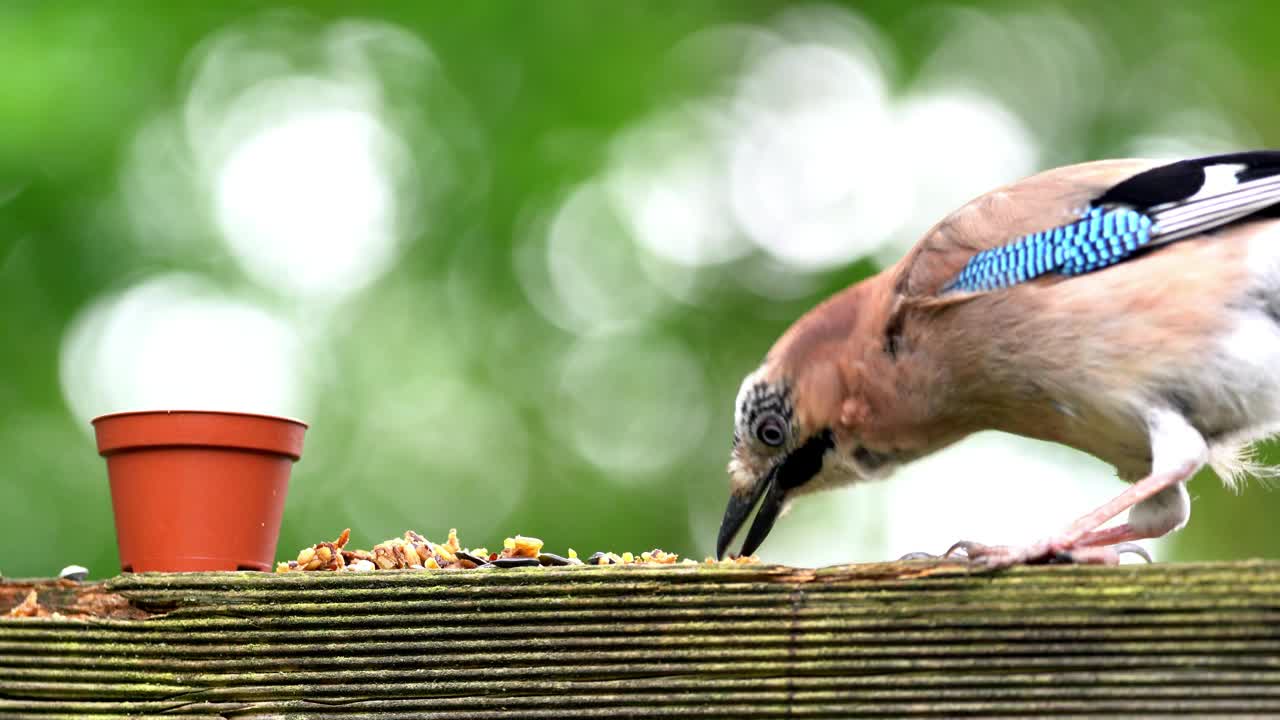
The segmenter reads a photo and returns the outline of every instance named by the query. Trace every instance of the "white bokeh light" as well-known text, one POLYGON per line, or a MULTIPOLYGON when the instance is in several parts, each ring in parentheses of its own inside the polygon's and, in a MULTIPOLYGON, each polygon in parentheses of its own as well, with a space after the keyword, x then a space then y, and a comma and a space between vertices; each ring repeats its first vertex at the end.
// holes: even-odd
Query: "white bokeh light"
POLYGON ((149 279, 120 294, 101 299, 77 316, 64 336, 60 358, 60 374, 63 393, 74 414, 83 422, 105 412, 153 408, 233 410, 305 417, 308 404, 301 341, 290 322, 264 308, 219 291, 193 275, 169 275, 149 279))
POLYGON ((648 277, 638 261, 637 252, 610 196, 600 182, 590 182, 573 189, 549 216, 529 221, 522 238, 513 251, 516 272, 526 294, 536 309, 557 326, 578 334, 598 335, 618 333, 641 327, 665 306, 665 298, 648 277))
POLYGON ((624 134, 614 143, 614 167, 606 183, 638 243, 660 259, 682 266, 697 267, 731 261, 749 252, 751 247, 734 220, 724 176, 730 150, 724 140, 733 127, 730 116, 708 105, 671 112, 643 123, 624 134))
POLYGON ((1009 12, 995 13, 976 8, 957 6, 918 11, 915 18, 922 26, 917 31, 933 49, 922 61, 916 85, 918 92, 932 92, 936 88, 965 86, 1018 113, 1045 144, 1045 152, 1067 161, 1079 152, 1078 141, 1096 121, 1099 103, 1111 94, 1100 91, 1100 84, 1114 81, 1106 76, 1105 34, 1095 32, 1060 8, 1025 5, 1025 9, 1014 5, 1009 12))
POLYGON ((217 172, 215 188, 216 216, 232 252, 254 278, 264 285, 311 298, 338 298, 361 288, 385 272, 394 257, 397 244, 393 178, 384 161, 404 152, 402 144, 371 113, 357 108, 319 107, 293 110, 248 137, 231 152, 217 172))
MULTIPOLYGON (((266 15, 213 32, 191 54, 188 91, 180 105, 151 117, 139 131, 122 172, 123 199, 132 220, 136 244, 152 255, 182 262, 219 263, 224 251, 259 285, 321 310, 337 306, 388 272, 404 241, 419 234, 444 195, 458 189, 458 158, 475 147, 461 98, 450 91, 429 48, 411 32, 387 22, 342 19, 322 26, 300 17, 266 15)), ((471 168, 470 187, 479 187, 479 162, 471 168)))
POLYGON ((547 418, 571 438, 576 450, 588 461, 610 473, 609 479, 621 483, 637 482, 675 462, 698 446, 706 432, 710 416, 708 390, 703 370, 691 351, 671 340, 652 337, 580 341, 565 359, 559 389, 562 398, 547 418))
POLYGON ((1037 143, 1023 123, 1000 103, 983 93, 954 88, 907 96, 896 107, 891 142, 896 149, 897 162, 916 170, 902 185, 888 190, 909 197, 912 210, 899 218, 900 226, 895 234, 896 241, 885 246, 879 255, 885 264, 896 261, 935 223, 979 195, 1034 173, 1038 166, 1037 143))
POLYGON ((910 181, 908 171, 885 138, 890 136, 892 115, 882 72, 873 55, 819 45, 799 44, 778 48, 759 60, 743 79, 737 102, 743 119, 734 140, 733 158, 729 173, 733 210, 753 240, 774 257, 801 268, 820 268, 842 264, 870 252, 884 242, 910 208, 907 198, 891 190, 910 181))
POLYGON ((1152 118, 1151 124, 1127 143, 1123 154, 1130 157, 1173 160, 1180 158, 1238 151, 1242 148, 1260 146, 1253 132, 1238 125, 1221 112, 1207 109, 1189 109, 1152 118))
POLYGON ((811 296, 821 288, 823 280, 821 272, 804 272, 791 265, 787 265, 771 256, 762 254, 751 258, 738 267, 734 277, 740 285, 765 299, 781 301, 791 301, 811 296))
POLYGON ((154 116, 138 129, 129 149, 129 155, 121 171, 121 196, 131 222, 131 238, 144 254, 155 257, 209 256, 222 250, 219 240, 209 231, 211 223, 199 170, 193 160, 176 112, 170 111, 154 116))
MULTIPOLYGON (((690 271, 742 258, 754 245, 803 285, 805 272, 824 271, 873 254, 886 263, 896 258, 929 226, 976 195, 1034 172, 1040 161, 1038 143, 1021 118, 988 92, 961 84, 940 71, 921 79, 920 88, 901 96, 891 93, 887 76, 893 61, 881 35, 855 14, 838 8, 822 6, 784 10, 768 31, 730 27, 698 34, 678 48, 679 56, 721 66, 735 76, 730 92, 648 118, 619 136, 609 166, 602 175, 639 247, 653 256, 690 271), (740 44, 736 55, 722 46, 732 37, 740 44)), ((767 297, 796 295, 759 272, 737 275, 746 286, 767 297)), ((681 276, 671 283, 655 277, 654 283, 683 300, 691 299, 696 280, 681 276)), ((774 272, 782 286, 793 285, 774 272)))

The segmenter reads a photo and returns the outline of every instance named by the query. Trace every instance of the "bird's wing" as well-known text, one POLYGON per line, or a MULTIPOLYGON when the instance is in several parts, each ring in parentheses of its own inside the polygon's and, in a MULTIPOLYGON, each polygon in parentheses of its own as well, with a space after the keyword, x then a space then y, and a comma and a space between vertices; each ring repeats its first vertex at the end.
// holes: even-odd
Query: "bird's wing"
POLYGON ((935 225, 898 265, 896 291, 909 298, 929 298, 992 291, 1037 278, 1061 278, 1091 272, 1137 256, 1157 246, 1212 230, 1263 213, 1274 213, 1280 204, 1280 151, 1261 151, 1195 158, 1171 163, 1151 160, 1112 160, 1075 165, 1044 172, 977 198, 935 225))

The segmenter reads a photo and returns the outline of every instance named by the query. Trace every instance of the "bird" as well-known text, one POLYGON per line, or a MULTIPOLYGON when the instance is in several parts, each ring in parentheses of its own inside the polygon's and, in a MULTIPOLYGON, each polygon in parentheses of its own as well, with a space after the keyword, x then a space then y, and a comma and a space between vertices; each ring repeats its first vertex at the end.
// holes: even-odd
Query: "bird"
POLYGON ((960 540, 945 553, 996 568, 1050 562, 1114 564, 1136 542, 1180 530, 1191 517, 1186 481, 1207 465, 1232 489, 1249 477, 1273 474, 1252 455, 1253 444, 1280 431, 1280 150, 1257 150, 1188 158, 1099 160, 1047 170, 983 194, 941 219, 895 264, 832 295, 794 321, 742 382, 735 400, 729 497, 717 538, 716 555, 721 558, 754 510, 740 555, 753 555, 795 497, 890 477, 894 470, 981 431, 999 431, 1069 446, 1108 462, 1129 485, 1116 497, 1038 541, 1019 546, 960 540), (1106 525, 1127 510, 1123 523, 1106 525))

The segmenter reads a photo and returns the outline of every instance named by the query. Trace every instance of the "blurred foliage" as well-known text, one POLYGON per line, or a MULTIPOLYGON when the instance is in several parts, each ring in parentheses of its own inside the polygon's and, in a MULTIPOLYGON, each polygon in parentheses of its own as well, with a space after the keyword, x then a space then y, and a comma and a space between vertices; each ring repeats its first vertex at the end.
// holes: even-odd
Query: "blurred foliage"
MULTIPOLYGON (((11 576, 49 574, 74 561, 107 575, 116 567, 108 489, 87 423, 71 411, 60 367, 72 321, 100 298, 169 272, 193 273, 227 293, 278 309, 307 337, 308 447, 291 489, 279 555, 353 526, 356 544, 368 545, 412 527, 435 537, 458 525, 465 542, 491 545, 515 531, 544 537, 552 549, 666 549, 699 556, 708 552, 726 488, 724 473, 737 385, 781 331, 817 300, 878 268, 875 258, 851 258, 841 266, 794 272, 800 291, 769 297, 734 280, 755 268, 761 252, 697 271, 693 299, 665 303, 640 339, 575 354, 576 333, 535 313, 514 257, 542 214, 608 167, 616 134, 663 110, 724 89, 724 63, 690 64, 672 51, 693 33, 726 25, 764 26, 793 5, 782 2, 420 2, 195 3, 0 1, 0 330, 0 540, 7 549, 0 569, 11 576), (198 69, 194 59, 215 33, 268 21, 305 54, 309 39, 354 13, 421 39, 438 71, 428 87, 398 72, 395 53, 380 61, 386 112, 409 148, 427 216, 402 240, 393 266, 370 286, 322 312, 260 287, 222 247, 198 185, 186 195, 191 207, 154 207, 194 218, 180 247, 147 245, 122 189, 142 130, 184 108, 198 69), (656 362, 697 360, 690 392, 701 404, 667 410, 699 430, 689 449, 632 476, 584 456, 562 418, 617 427, 616 439, 629 436, 630 407, 619 400, 611 417, 565 386, 564 362, 612 363, 611 346, 640 354, 656 339, 656 362), (446 439, 465 431, 465 444, 432 440, 437 428, 446 439), (658 353, 669 340, 680 353, 658 353)), ((1002 97, 1044 145, 1036 156, 1039 167, 1126 153, 1139 129, 1169 133, 1170 104, 1189 98, 1239 130, 1229 138, 1252 146, 1280 143, 1274 27, 1280 8, 1269 2, 1096 2, 1036 4, 1035 9, 1068 15, 1107 45, 1085 87, 1094 108, 1076 124, 1049 138, 1032 108, 1002 97)), ((1240 500, 1206 477, 1193 484, 1193 521, 1171 546, 1178 560, 1274 555, 1280 547, 1268 524, 1280 509, 1280 497, 1251 486, 1240 500)), ((879 1, 839 4, 874 28, 893 51, 886 78, 894 90, 911 86, 960 8, 976 8, 995 20, 1030 11, 1032 4, 879 1)), ((623 363, 591 392, 643 398, 645 367, 623 363)), ((972 86, 984 89, 1019 61, 990 46, 990 58, 972 57, 972 86)), ((924 181, 936 168, 923 164, 910 172, 924 181)), ((978 483, 981 467, 964 473, 978 483)))

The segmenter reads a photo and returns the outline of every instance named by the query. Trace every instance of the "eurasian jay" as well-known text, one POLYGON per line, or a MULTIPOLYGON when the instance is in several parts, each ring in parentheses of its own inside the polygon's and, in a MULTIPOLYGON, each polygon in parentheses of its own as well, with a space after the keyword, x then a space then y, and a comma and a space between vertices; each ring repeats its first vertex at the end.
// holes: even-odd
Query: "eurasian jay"
POLYGON ((1112 463, 1129 488, 1056 535, 1023 548, 957 542, 971 558, 993 566, 1045 561, 1116 562, 1119 544, 1165 535, 1186 525, 1191 507, 1185 484, 1206 463, 1229 485, 1263 469, 1250 462, 1249 444, 1280 430, 1280 151, 1258 151, 1166 162, 1127 159, 1093 162, 1050 170, 980 196, 936 224, 898 264, 827 299, 792 325, 744 381, 736 399, 730 497, 720 530, 716 554, 721 557, 756 505, 760 506, 741 551, 755 553, 786 504, 796 496, 887 476, 897 467, 980 431, 992 429, 1065 444, 1112 463), (1127 523, 1099 528, 1127 509, 1127 523))

